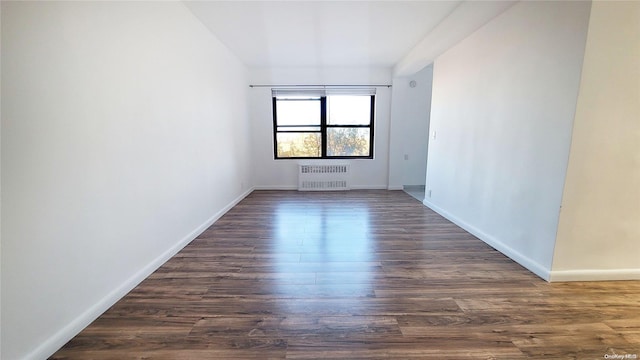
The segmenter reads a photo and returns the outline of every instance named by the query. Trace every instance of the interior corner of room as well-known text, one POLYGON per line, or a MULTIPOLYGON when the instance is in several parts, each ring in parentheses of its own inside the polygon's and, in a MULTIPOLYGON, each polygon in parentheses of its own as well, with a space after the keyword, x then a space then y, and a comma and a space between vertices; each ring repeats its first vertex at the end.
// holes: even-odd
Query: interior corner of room
POLYGON ((297 190, 298 160, 274 160, 271 86, 249 88, 250 84, 281 85, 386 85, 376 88, 374 158, 350 160, 351 189, 402 190, 546 281, 640 280, 640 24, 640 3, 587 1, 434 2, 439 18, 423 16, 434 24, 417 38, 407 39, 399 29, 379 30, 395 10, 393 3, 420 8, 424 2, 350 2, 349 12, 370 5, 369 15, 380 22, 350 29, 363 48, 344 45, 344 52, 321 50, 342 37, 316 17, 341 2, 202 2, 128 2, 2 1, 0 5, 1 48, 0 207, 0 358, 7 359, 45 359, 255 190, 297 190), (318 7, 295 24, 314 24, 314 32, 285 33, 268 14, 279 11, 284 17, 304 5, 318 7), (399 55, 377 52, 376 42, 395 38, 411 46, 399 55), (222 15, 240 16, 253 31, 233 31, 222 15), (276 46, 305 37, 315 44, 301 49, 276 46), (357 50, 382 62, 358 63, 357 50), (251 47, 246 37, 254 37, 261 47, 251 47))

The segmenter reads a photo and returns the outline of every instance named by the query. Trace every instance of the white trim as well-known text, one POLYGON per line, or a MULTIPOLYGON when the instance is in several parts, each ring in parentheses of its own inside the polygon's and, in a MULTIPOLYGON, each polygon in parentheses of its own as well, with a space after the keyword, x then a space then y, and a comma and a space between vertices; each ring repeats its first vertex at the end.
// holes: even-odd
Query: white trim
MULTIPOLYGON (((290 190, 298 190, 297 186, 275 185, 261 185, 253 187, 256 190, 267 190, 276 191, 285 190, 283 191, 290 190)), ((352 190, 388 190, 388 185, 353 185, 349 187, 352 190)), ((401 190, 403 189, 398 189, 401 190)))
POLYGON ((398 186, 394 185, 389 185, 387 188, 387 190, 391 191, 404 190, 404 187, 402 185, 398 186))
POLYGON ((242 194, 203 223, 184 237, 177 243, 148 264, 107 295, 97 303, 85 311, 79 316, 42 343, 42 344, 25 356, 25 359, 31 359, 35 360, 48 358, 118 301, 193 240, 238 203, 251 193, 255 189, 251 188, 242 194))
POLYGON ((257 190, 264 190, 279 191, 298 190, 297 185, 290 185, 292 186, 284 185, 261 185, 259 186, 255 186, 254 189, 257 190))
POLYGON ((425 199, 423 204, 462 228, 513 260, 538 276, 549 282, 551 271, 534 260, 526 256, 492 236, 483 232, 475 227, 425 199))
POLYGON ((640 280, 640 269, 585 269, 581 270, 551 270, 550 282, 586 281, 605 281, 628 280, 640 280))
POLYGON ((351 189, 354 190, 387 190, 388 186, 386 185, 351 185, 351 189))

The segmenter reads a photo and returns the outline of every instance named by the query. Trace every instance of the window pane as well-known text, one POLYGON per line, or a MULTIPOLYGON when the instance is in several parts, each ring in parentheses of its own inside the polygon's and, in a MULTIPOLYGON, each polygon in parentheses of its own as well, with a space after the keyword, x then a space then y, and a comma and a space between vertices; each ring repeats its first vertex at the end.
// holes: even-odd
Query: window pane
POLYGON ((320 133, 277 133, 277 157, 321 157, 321 137, 320 133))
POLYGON ((370 156, 370 128, 327 128, 327 156, 370 156))
POLYGON ((320 125, 320 119, 321 115, 320 106, 320 100, 282 100, 276 99, 277 125, 279 126, 294 125, 320 125))
POLYGON ((371 115, 371 96, 343 95, 333 95, 328 97, 328 116, 327 123, 330 125, 370 125, 371 115))

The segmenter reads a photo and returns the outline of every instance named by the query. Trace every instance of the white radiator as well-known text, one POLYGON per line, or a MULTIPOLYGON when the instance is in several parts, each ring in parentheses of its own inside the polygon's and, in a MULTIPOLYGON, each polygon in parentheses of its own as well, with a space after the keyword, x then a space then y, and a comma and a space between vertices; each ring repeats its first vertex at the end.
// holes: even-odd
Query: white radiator
POLYGON ((342 163, 338 164, 299 164, 298 181, 298 191, 317 191, 350 190, 350 185, 349 183, 350 167, 349 163, 342 163))

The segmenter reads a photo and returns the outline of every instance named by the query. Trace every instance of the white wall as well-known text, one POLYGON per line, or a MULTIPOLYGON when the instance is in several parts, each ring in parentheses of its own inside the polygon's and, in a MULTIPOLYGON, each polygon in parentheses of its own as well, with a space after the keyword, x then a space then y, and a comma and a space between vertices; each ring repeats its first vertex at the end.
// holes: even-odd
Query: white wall
POLYGON ((404 185, 425 185, 428 145, 428 134, 429 130, 433 67, 431 64, 411 76, 394 78, 392 92, 391 122, 390 137, 389 168, 389 189, 402 189, 404 185), (415 88, 410 87, 411 80, 416 82, 415 88))
MULTIPOLYGON (((2 257, 2 230, 2 211, 1 213, 2 205, 2 170, 1 161, 0 164, 0 260, 2 257)), ((2 353, 2 300, 1 302, 2 296, 2 266, 0 263, 0 357, 2 353)), ((1 34, 2 24, 2 6, 0 6, 0 49, 2 49, 2 38, 1 34)), ((2 157, 2 143, 1 138, 2 130, 1 121, 0 124, 0 160, 2 157)), ((1 103, 0 99, 0 120, 2 118, 1 103)), ((2 68, 1 56, 0 57, 0 72, 2 68)), ((1 89, 1 85, 0 88, 0 98, 2 100, 1 89)), ((1 72, 0 74, 0 80, 1 78, 1 72)))
POLYGON ((476 31, 497 16, 516 3, 518 1, 503 1, 464 1, 458 4, 452 12, 432 29, 426 35, 421 41, 394 66, 393 75, 397 77, 408 76, 419 71, 430 64, 440 55, 464 39, 470 34, 476 31))
POLYGON ((640 279, 640 67, 640 2, 601 2, 597 1, 592 7, 583 68, 567 174, 564 191, 553 265, 552 280, 633 279, 640 279))
POLYGON ((2 2, 2 182, 2 360, 45 358, 210 224, 250 188, 249 138, 246 71, 243 65, 202 26, 180 2, 2 2))
MULTIPOLYGON (((253 175, 256 189, 297 189, 297 165, 300 160, 274 160, 271 87, 255 87, 249 91, 251 114, 253 175)), ((310 68, 272 69, 262 68, 250 69, 250 83, 260 85, 379 85, 390 84, 391 69, 387 68, 310 68)), ((389 123, 390 113, 391 92, 388 87, 377 87, 376 102, 376 112, 374 128, 374 159, 360 159, 350 160, 352 167, 351 188, 387 188, 388 182, 389 123)))
POLYGON ((542 277, 548 279, 551 268, 562 192, 566 169, 589 15, 590 2, 519 2, 435 60, 430 132, 436 132, 436 138, 430 140, 427 168, 427 188, 432 190, 432 197, 425 200, 426 205, 438 211, 542 277))
POLYGON ((284 68, 274 67, 253 67, 249 69, 249 76, 251 84, 256 85, 367 85, 384 85, 391 84, 391 68, 385 67, 369 67, 365 66, 353 67, 336 67, 327 66, 323 67, 288 67, 284 68))

